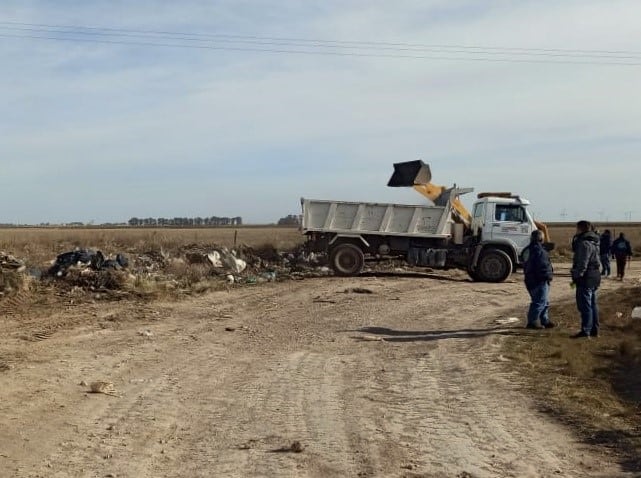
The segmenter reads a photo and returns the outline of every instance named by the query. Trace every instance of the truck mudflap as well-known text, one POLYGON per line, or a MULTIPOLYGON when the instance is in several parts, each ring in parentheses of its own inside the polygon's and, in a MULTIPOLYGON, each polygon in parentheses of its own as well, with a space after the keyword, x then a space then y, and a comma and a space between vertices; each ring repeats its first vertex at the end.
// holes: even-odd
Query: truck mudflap
POLYGON ((478 244, 474 249, 474 251, 472 259, 469 266, 469 270, 471 271, 475 271, 479 260, 479 258, 483 249, 483 245, 482 244, 478 244))

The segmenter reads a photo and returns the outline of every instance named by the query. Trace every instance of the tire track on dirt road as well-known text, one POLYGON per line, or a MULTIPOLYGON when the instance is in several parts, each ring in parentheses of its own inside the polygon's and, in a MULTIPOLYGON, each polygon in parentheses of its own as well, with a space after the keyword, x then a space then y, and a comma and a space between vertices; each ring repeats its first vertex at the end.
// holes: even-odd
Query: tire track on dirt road
MULTIPOLYGON (((2 409, 12 411, 0 444, 10 459, 0 459, 0 476, 29 476, 208 477, 213 476, 358 477, 598 477, 623 476, 604 454, 579 442, 570 430, 537 412, 531 400, 521 390, 518 379, 497 359, 502 335, 524 331, 497 328, 493 320, 528 302, 520 282, 496 285, 419 279, 367 277, 355 279, 334 278, 281 283, 216 293, 183 302, 152 305, 154 321, 135 321, 136 311, 123 304, 114 304, 114 313, 131 319, 103 330, 99 324, 87 325, 42 342, 28 343, 31 361, 0 375, 2 409), (88 375, 101 373, 114 382, 121 397, 93 396, 86 398, 77 390, 77 382, 88 375), (302 454, 282 451, 295 441, 303 443, 302 454), (372 294, 346 293, 355 287, 371 289, 372 294), (137 335, 142 326, 154 334, 147 338, 137 335), (45 393, 26 393, 40 383, 45 393), (8 446, 18 438, 20 445, 8 446)), ((554 299, 567 298, 572 291, 555 287, 554 299)))
MULTIPOLYGON (((466 473, 479 477, 597 476, 588 448, 578 442, 569 432, 536 412, 532 403, 519 392, 518 382, 495 360, 498 337, 487 317, 497 317, 497 308, 513 308, 515 296, 526 302, 520 284, 502 285, 500 292, 495 285, 470 284, 452 300, 450 285, 429 283, 424 299, 414 295, 422 290, 414 283, 403 292, 401 303, 389 301, 384 294, 386 288, 399 286, 372 281, 358 282, 380 292, 376 297, 356 298, 342 294, 351 281, 316 282, 313 292, 296 287, 281 299, 280 310, 265 323, 263 317, 249 317, 243 312, 247 322, 258 328, 257 337, 267 333, 279 339, 264 350, 259 339, 252 343, 254 360, 245 351, 232 354, 245 365, 221 385, 226 397, 212 422, 204 421, 202 431, 193 431, 201 445, 197 456, 208 457, 205 463, 194 462, 193 476, 217 475, 222 476, 404 476, 410 473, 423 473, 427 476, 455 476, 466 473), (364 322, 391 333, 385 342, 360 342, 355 335, 340 331, 362 329, 364 322), (272 453, 296 439, 308 446, 302 455, 272 453), (336 303, 314 309, 308 305, 319 294, 333 298, 336 303), (489 308, 474 303, 481 295, 494 297, 489 308), (218 429, 211 439, 204 438, 207 429, 218 429)), ((194 460, 194 454, 186 453, 181 460, 194 460)), ((603 476, 615 476, 608 470, 603 476)))

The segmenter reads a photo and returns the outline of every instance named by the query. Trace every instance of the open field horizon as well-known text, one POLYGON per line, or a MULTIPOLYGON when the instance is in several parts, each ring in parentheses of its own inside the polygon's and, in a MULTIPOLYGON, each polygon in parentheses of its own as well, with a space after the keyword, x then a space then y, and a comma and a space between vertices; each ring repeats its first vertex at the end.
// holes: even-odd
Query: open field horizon
MULTIPOLYGON (((107 253, 140 251, 153 249, 176 250, 188 245, 197 244, 205 246, 235 247, 241 245, 252 247, 260 247, 269 246, 281 251, 294 249, 305 241, 305 237, 297 226, 248 226, 244 225, 233 227, 188 227, 184 228, 166 227, 124 227, 120 228, 82 227, 24 227, 0 228, 0 251, 21 257, 32 263, 36 263, 54 258, 57 254, 76 248, 95 248, 107 253)), ((569 255, 571 240, 574 234, 574 223, 548 223, 552 240, 556 245, 555 255, 569 255)), ((594 223, 599 230, 609 229, 616 235, 623 231, 630 241, 636 253, 641 253, 641 223, 594 223)))

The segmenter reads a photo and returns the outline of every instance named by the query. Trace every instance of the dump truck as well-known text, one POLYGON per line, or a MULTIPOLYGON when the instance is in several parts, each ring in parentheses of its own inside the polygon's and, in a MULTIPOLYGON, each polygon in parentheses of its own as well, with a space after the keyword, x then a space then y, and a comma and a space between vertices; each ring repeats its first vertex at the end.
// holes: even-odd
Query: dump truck
POLYGON ((361 274, 367 259, 401 258, 412 266, 436 269, 464 269, 474 281, 503 282, 522 265, 524 251, 529 243, 532 231, 537 229, 543 232, 545 246, 549 251, 553 248, 546 225, 535 221, 529 210, 529 200, 508 192, 480 193, 470 213, 461 201, 459 196, 472 192, 472 188, 445 187, 433 184, 430 166, 419 160, 394 164, 394 172, 388 183, 389 187, 411 187, 430 200, 432 204, 414 205, 302 199, 302 231, 307 237, 306 247, 310 251, 327 253, 330 265, 336 275, 349 276, 361 274))

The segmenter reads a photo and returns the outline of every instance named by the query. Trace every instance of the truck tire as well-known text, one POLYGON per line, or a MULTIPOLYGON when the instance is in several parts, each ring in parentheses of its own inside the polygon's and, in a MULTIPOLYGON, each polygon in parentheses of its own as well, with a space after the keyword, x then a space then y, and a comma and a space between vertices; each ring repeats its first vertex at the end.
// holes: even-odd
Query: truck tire
POLYGON ((341 244, 332 249, 330 256, 330 264, 336 275, 343 276, 351 276, 360 274, 363 269, 365 260, 363 251, 357 245, 345 243, 347 244, 341 244))
POLYGON ((496 283, 505 281, 510 275, 512 272, 513 266, 512 261, 508 254, 498 249, 490 249, 482 253, 480 257, 476 268, 474 274, 480 281, 487 282, 496 283))

